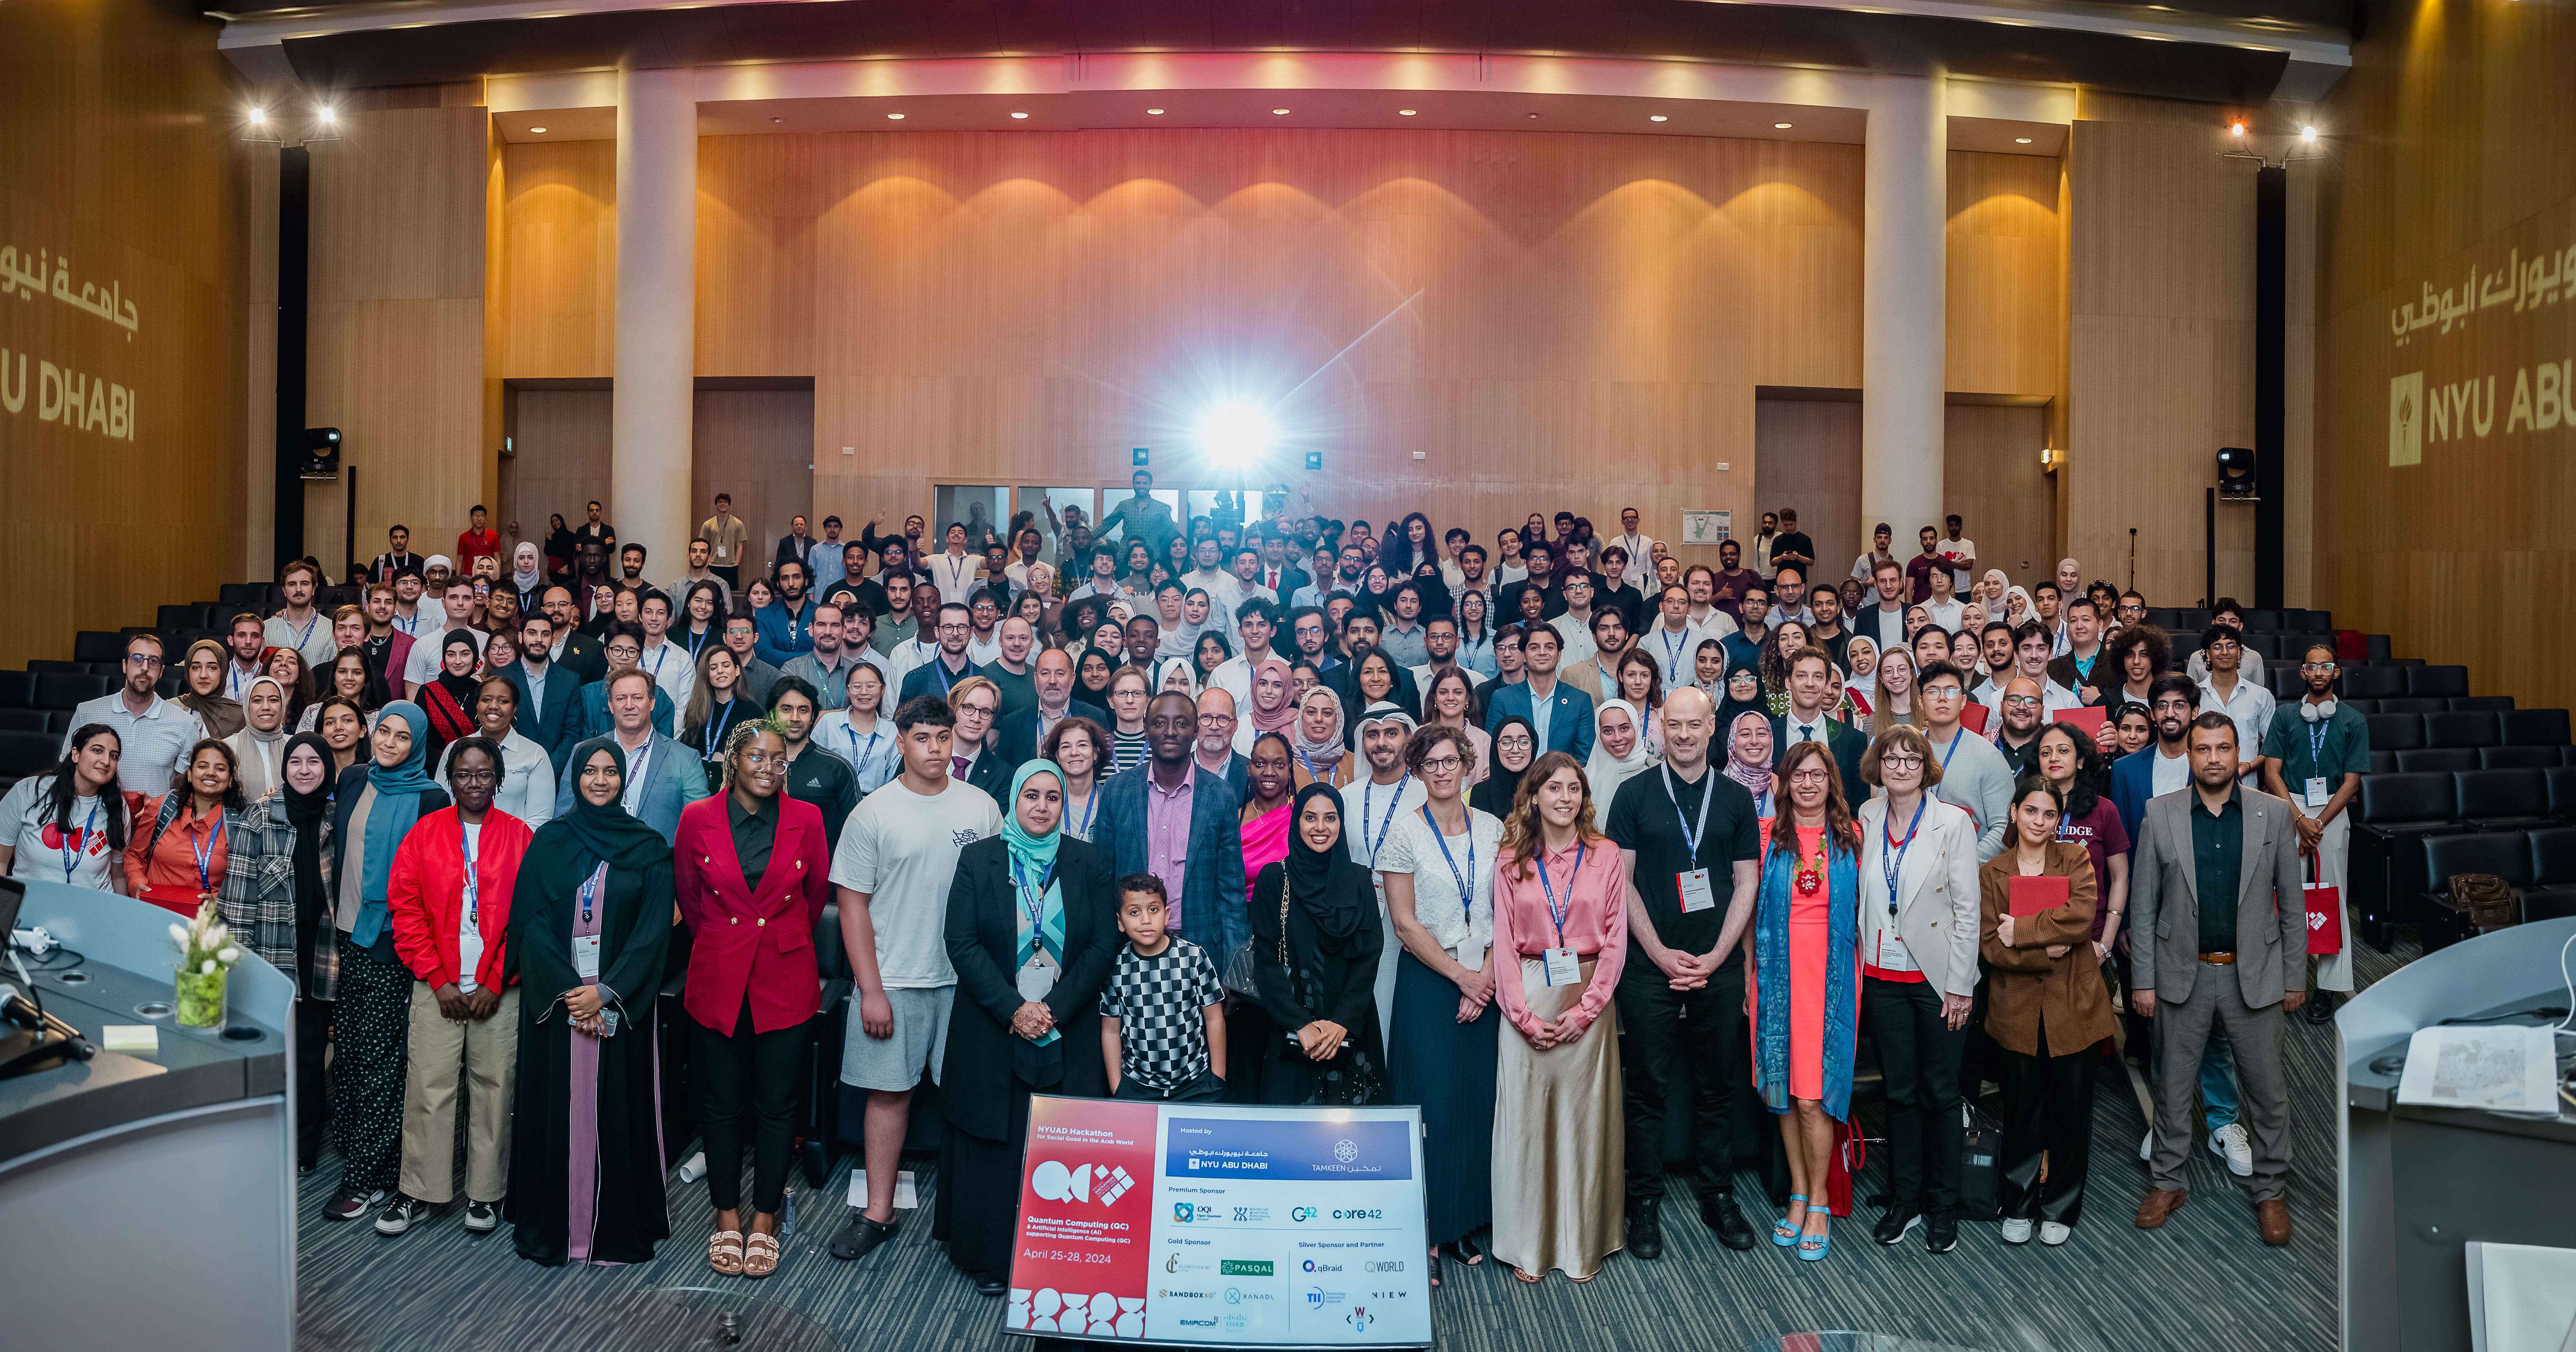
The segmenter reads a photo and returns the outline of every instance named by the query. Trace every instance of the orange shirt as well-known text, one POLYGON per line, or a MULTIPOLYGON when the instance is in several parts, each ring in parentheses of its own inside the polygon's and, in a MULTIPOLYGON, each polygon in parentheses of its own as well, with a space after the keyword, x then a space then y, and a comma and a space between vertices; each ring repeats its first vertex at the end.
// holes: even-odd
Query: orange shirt
POLYGON ((222 808, 201 816, 193 812, 193 798, 184 796, 177 814, 154 847, 149 822, 157 821, 163 799, 150 799, 138 817, 125 854, 124 865, 131 895, 151 901, 183 916, 193 918, 201 905, 201 893, 220 892, 228 864, 229 834, 223 830, 222 808), (205 851, 201 884, 200 851, 205 851))

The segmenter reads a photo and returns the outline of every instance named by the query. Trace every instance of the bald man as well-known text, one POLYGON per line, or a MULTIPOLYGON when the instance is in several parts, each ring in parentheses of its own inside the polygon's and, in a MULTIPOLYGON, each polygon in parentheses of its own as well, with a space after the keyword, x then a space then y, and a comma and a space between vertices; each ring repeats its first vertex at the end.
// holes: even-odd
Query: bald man
POLYGON ((1075 686, 1075 664, 1062 648, 1049 648, 1039 652, 1030 664, 1035 705, 1003 718, 997 729, 996 751, 1014 768, 1036 757, 1048 733, 1066 716, 1084 717, 1107 726, 1112 716, 1097 706, 1070 700, 1075 686))
POLYGON ((1228 691, 1212 686, 1197 697, 1197 731, 1194 755, 1199 769, 1225 779, 1240 799, 1245 793, 1249 758, 1233 750, 1238 715, 1236 702, 1228 691))

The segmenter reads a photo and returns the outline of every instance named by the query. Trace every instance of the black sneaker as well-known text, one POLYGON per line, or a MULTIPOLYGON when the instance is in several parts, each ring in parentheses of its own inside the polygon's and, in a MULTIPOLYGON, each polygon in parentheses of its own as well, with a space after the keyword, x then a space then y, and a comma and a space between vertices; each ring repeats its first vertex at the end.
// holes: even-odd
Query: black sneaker
POLYGON ((1663 1236, 1660 1223, 1660 1198, 1642 1197, 1630 1200, 1626 1247, 1631 1256, 1643 1260, 1651 1261, 1659 1259, 1663 1252, 1663 1236))
POLYGON ((1956 1247, 1958 1240, 1958 1224, 1954 1213, 1944 1211, 1930 1214, 1927 1225, 1927 1249, 1936 1254, 1946 1254, 1956 1247))
POLYGON ((2338 1005, 2338 998, 2333 992, 2319 991, 2308 996, 2302 1012, 2305 1022, 2313 1026, 2325 1026, 2333 1022, 2338 1005))
POLYGON ((1699 1195, 1699 1210, 1704 1223, 1726 1249, 1747 1252, 1756 1246, 1757 1235, 1737 1206, 1731 1192, 1709 1191, 1699 1195))
POLYGON ((1873 1230, 1873 1238, 1882 1246, 1892 1246, 1901 1242, 1907 1233, 1924 1220, 1922 1214, 1910 1206, 1899 1206, 1891 1204, 1881 1215, 1873 1230))
POLYGON ((469 1199, 463 1220, 464 1229, 475 1234, 488 1233, 496 1229, 499 1222, 497 1203, 469 1199))
POLYGON ((400 1236, 425 1217, 429 1209, 428 1204, 398 1192, 378 1215, 375 1222, 376 1232, 388 1236, 400 1236))
POLYGON ((384 1203, 389 1194, 380 1189, 363 1195, 349 1190, 340 1191, 323 1210, 323 1218, 328 1221, 350 1221, 360 1218, 384 1203))
POLYGON ((896 1237, 899 1226, 892 1222, 879 1222, 867 1217, 862 1210, 852 1209, 845 1224, 829 1243, 828 1250, 834 1258, 846 1261, 855 1260, 896 1237))
POLYGON ((978 1295, 989 1298, 1001 1297, 1006 1294, 1008 1287, 1007 1281, 1003 1278, 990 1273, 975 1273, 972 1279, 974 1288, 978 1295))

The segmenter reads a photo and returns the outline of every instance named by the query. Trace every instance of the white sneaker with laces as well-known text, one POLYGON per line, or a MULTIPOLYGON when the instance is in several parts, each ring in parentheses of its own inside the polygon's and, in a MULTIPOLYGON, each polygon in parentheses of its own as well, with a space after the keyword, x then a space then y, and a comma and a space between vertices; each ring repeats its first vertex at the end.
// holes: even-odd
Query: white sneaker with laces
POLYGON ((2210 1133, 2208 1148, 2212 1154, 2223 1159, 2231 1173, 2238 1177, 2250 1177, 2254 1170, 2249 1134, 2241 1123, 2231 1123, 2210 1133))
POLYGON ((2064 1245, 2071 1236, 2071 1226, 2053 1221, 2043 1221, 2039 1227, 2039 1236, 2041 1244, 2053 1247, 2064 1245))
POLYGON ((2027 1244, 2033 1236, 2034 1223, 2028 1218, 2013 1218, 2004 1220, 2001 1227, 2003 1241, 2008 1244, 2019 1245, 2027 1244))

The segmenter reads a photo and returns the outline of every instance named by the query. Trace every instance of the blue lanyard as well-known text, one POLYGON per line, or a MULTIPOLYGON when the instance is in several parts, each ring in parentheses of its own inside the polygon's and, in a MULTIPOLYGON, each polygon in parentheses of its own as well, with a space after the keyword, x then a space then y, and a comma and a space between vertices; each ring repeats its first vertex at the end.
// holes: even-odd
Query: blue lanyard
POLYGON ((723 720, 714 723, 708 730, 704 751, 709 758, 721 756, 721 745, 724 733, 733 720, 741 701, 737 698, 725 701, 723 720))
POLYGON ((1426 803, 1420 810, 1452 873, 1460 898, 1463 919, 1471 922, 1474 897, 1470 879, 1474 873, 1476 861, 1473 818, 1471 813, 1467 819, 1468 850, 1466 871, 1462 873, 1446 842, 1437 822, 1426 803))
POLYGON ((853 769, 860 769, 864 767, 884 729, 884 720, 880 717, 868 737, 864 748, 862 748, 856 730, 845 721, 844 728, 852 750, 853 769))
POLYGON ((95 838, 96 823, 99 810, 99 798, 93 795, 92 803, 80 834, 75 840, 65 840, 63 848, 63 865, 66 885, 71 884, 81 856, 95 838))
POLYGON ((944 652, 939 656, 934 658, 932 665, 939 680, 943 697, 950 693, 957 678, 951 675, 945 666, 944 652))
POLYGON ((2311 759, 2309 768, 2312 776, 2323 776, 2322 752, 2331 731, 2331 720, 2326 720, 2310 725, 2307 731, 2311 759))
POLYGON ((1546 903, 1557 934, 1559 949, 1565 948, 1564 926, 1574 895, 1574 886, 1589 844, 1579 843, 1573 867, 1570 871, 1566 905, 1560 907, 1544 858, 1539 859, 1537 869, 1545 891, 1546 903))
POLYGON ((1927 790, 1921 795, 1902 842, 1896 839, 1892 827, 1892 817, 1883 824, 1886 846, 1882 858, 1883 872, 1888 891, 1889 917, 1894 918, 1898 912, 1898 884, 1903 858, 1916 836, 1922 816, 1931 798, 1927 790))
POLYGON ((1045 906, 1044 895, 1051 883, 1057 864, 1051 861, 1032 889, 1019 865, 1015 860, 1011 866, 1014 885, 1020 896, 1022 908, 1029 920, 1033 934, 1042 937, 1045 906))
POLYGON ((1079 827, 1075 833, 1078 837, 1087 841, 1090 839, 1092 825, 1098 805, 1099 789, 1096 779, 1093 788, 1086 797, 1084 813, 1079 827))
POLYGON ((683 633, 684 647, 693 666, 704 646, 713 635, 714 630, 710 628, 707 632, 694 632, 684 629, 683 633))
POLYGON ((1668 685, 1675 681, 1679 654, 1678 645, 1687 641, 1689 636, 1687 630, 1677 638, 1670 635, 1668 631, 1658 626, 1655 631, 1666 650, 1665 678, 1668 685))
POLYGON ((479 880, 474 852, 476 831, 468 830, 460 823, 464 894, 468 920, 479 929, 479 880))
POLYGON ((215 845, 223 839, 225 832, 224 820, 219 816, 213 829, 204 836, 202 844, 194 839, 190 841, 200 882, 201 891, 211 890, 211 864, 215 845))
POLYGON ((1954 731, 1954 736, 1948 749, 1943 752, 1940 763, 1945 773, 1951 760, 1964 738, 1964 726, 1954 731))
POLYGON ((604 861, 593 872, 578 889, 578 898, 581 909, 581 922, 586 925, 592 922, 594 909, 603 889, 608 866, 604 861))
MULTIPOLYGON (((1379 826, 1372 842, 1372 861, 1377 857, 1393 822, 1400 813, 1403 786, 1400 782, 1395 789, 1395 802, 1391 804, 1389 815, 1379 826)), ((1372 813, 1374 782, 1373 778, 1364 788, 1363 801, 1363 830, 1372 813)))
POLYGON ((1714 794, 1704 788, 1702 805, 1695 824, 1683 816, 1668 765, 1660 767, 1663 785, 1681 823, 1689 859, 1693 865, 1697 866, 1700 844, 1704 836, 1706 820, 1714 794))

